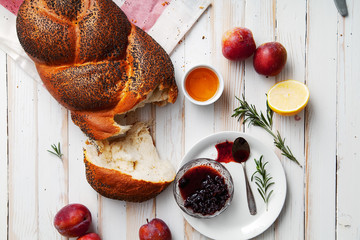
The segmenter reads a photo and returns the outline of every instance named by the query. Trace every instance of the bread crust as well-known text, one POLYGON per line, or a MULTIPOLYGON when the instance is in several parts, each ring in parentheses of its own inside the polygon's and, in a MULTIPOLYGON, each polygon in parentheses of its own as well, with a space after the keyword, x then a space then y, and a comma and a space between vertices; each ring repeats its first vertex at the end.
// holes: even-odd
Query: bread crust
POLYGON ((17 31, 20 42, 29 56, 33 59, 39 74, 47 89, 58 102, 70 110, 73 122, 89 137, 98 140, 102 140, 120 134, 122 130, 113 118, 117 115, 125 113, 135 108, 144 101, 157 89, 167 93, 166 102, 175 103, 178 92, 174 75, 174 68, 168 55, 157 42, 146 33, 128 21, 126 16, 117 5, 110 0, 93 0, 71 1, 57 0, 25 0, 19 10, 17 21, 17 31))
POLYGON ((103 196, 108 198, 127 201, 134 202, 142 202, 150 199, 155 197, 163 191, 173 180, 166 182, 152 182, 141 180, 134 179, 129 175, 117 170, 111 169, 106 168, 98 166, 92 163, 87 155, 85 148, 84 150, 84 159, 86 174, 86 179, 93 189, 103 196))

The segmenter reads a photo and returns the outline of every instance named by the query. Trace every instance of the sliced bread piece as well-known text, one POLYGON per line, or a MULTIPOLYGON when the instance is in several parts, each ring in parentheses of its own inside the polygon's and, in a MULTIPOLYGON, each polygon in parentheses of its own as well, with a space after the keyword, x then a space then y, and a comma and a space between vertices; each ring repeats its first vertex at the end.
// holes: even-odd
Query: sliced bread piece
POLYGON ((145 123, 140 122, 133 125, 124 138, 88 142, 84 149, 84 160, 86 168, 86 177, 88 182, 97 192, 106 197, 114 199, 136 202, 141 202, 153 198, 165 189, 175 178, 175 172, 173 166, 167 161, 160 159, 155 147, 149 131, 145 123))

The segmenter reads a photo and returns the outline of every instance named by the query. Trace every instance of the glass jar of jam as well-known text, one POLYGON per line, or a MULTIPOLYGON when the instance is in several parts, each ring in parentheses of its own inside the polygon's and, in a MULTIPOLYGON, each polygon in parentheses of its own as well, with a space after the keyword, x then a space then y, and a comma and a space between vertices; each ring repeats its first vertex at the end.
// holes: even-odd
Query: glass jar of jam
POLYGON ((230 204, 233 196, 234 188, 232 177, 229 172, 222 164, 210 159, 204 158, 200 158, 188 162, 180 168, 175 178, 173 189, 175 199, 180 208, 186 213, 193 217, 202 218, 209 218, 214 217, 225 211, 230 204))

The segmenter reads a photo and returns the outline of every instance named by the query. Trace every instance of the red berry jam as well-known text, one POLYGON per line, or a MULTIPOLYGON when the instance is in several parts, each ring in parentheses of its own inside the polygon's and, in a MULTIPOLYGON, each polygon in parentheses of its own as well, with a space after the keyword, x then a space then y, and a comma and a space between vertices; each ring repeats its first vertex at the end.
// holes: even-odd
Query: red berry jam
POLYGON ((222 142, 215 145, 216 148, 218 153, 218 157, 217 157, 216 161, 221 162, 227 163, 232 162, 236 162, 240 163, 246 161, 249 157, 250 153, 250 149, 248 144, 246 140, 245 139, 240 137, 235 140, 236 143, 228 141, 222 142))
POLYGON ((193 210, 193 212, 202 214, 203 215, 211 215, 223 208, 227 200, 230 196, 227 185, 224 179, 218 171, 213 168, 208 166, 201 165, 189 169, 180 179, 178 183, 181 195, 185 201, 184 206, 193 210))
POLYGON ((231 162, 235 162, 234 157, 233 159, 232 152, 233 142, 225 141, 226 142, 222 142, 215 145, 216 148, 218 153, 218 157, 217 157, 216 161, 221 162, 227 163, 231 162))

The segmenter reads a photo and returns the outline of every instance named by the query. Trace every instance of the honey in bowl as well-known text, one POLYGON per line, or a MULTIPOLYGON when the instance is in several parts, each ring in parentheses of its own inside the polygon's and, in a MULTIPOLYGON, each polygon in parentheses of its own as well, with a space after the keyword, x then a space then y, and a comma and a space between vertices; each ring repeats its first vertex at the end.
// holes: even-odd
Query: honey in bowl
POLYGON ((204 67, 198 67, 200 68, 196 68, 190 72, 187 76, 185 80, 185 88, 187 92, 190 96, 192 98, 195 100, 203 102, 208 100, 212 98, 216 93, 219 87, 219 79, 217 75, 211 69, 204 67))

